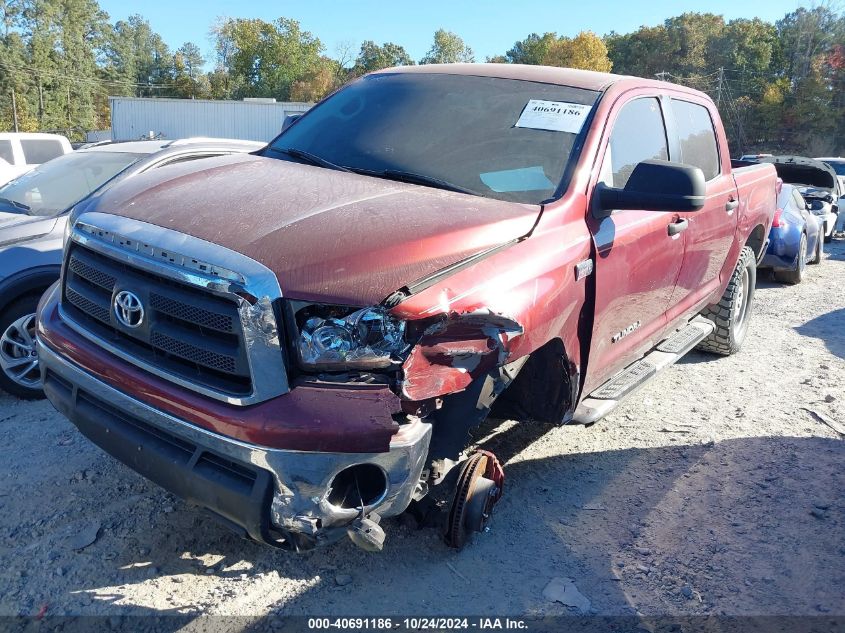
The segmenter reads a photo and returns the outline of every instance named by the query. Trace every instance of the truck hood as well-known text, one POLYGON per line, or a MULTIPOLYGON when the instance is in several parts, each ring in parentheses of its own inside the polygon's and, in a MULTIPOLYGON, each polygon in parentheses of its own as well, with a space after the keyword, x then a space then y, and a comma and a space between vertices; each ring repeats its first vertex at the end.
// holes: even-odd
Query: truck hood
POLYGON ((239 155, 191 162, 167 167, 128 179, 89 200, 83 209, 127 217, 175 230, 231 249, 257 260, 277 274, 284 297, 364 306, 378 303, 396 290, 465 258, 530 233, 541 207, 511 203, 251 155, 239 155))
POLYGON ((810 158, 788 155, 774 156, 761 158, 759 162, 766 162, 774 164, 777 174, 785 183, 822 188, 832 193, 837 193, 838 179, 836 172, 827 164, 810 158))

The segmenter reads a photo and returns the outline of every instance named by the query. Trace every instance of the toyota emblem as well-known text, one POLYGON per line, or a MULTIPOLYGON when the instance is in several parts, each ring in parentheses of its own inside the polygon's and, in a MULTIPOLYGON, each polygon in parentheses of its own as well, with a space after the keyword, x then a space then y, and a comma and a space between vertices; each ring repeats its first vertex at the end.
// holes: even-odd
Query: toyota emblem
POLYGON ((113 307, 116 318, 123 325, 129 328, 137 328, 143 323, 144 317, 144 309, 141 300, 132 292, 124 290, 119 292, 115 297, 113 303, 113 307))

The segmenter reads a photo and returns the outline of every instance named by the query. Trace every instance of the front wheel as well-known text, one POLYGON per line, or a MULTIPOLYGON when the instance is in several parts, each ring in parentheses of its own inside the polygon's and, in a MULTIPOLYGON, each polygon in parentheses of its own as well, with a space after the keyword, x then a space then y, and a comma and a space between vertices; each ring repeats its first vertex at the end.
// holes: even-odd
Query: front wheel
POLYGON ((721 355, 730 355, 739 351, 746 334, 753 302, 756 279, 756 258, 753 250, 749 247, 744 247, 740 254, 739 260, 722 297, 718 303, 705 309, 701 315, 715 323, 715 330, 698 345, 698 349, 721 355))
POLYGON ((38 297, 26 297, 11 304, 0 317, 0 388, 11 394, 24 399, 38 399, 44 397, 35 342, 35 326, 38 297))

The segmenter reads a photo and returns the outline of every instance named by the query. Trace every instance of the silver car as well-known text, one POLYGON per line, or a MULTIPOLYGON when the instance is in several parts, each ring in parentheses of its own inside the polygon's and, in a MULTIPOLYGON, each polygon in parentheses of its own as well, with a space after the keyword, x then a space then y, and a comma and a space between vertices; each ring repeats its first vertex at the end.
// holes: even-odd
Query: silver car
POLYGON ((36 306, 43 292, 58 279, 61 265, 62 242, 69 212, 76 204, 117 182, 151 170, 186 161, 259 150, 264 143, 221 139, 184 139, 114 143, 79 150, 54 159, 0 187, 0 388, 19 397, 29 399, 43 397, 34 336, 36 306))

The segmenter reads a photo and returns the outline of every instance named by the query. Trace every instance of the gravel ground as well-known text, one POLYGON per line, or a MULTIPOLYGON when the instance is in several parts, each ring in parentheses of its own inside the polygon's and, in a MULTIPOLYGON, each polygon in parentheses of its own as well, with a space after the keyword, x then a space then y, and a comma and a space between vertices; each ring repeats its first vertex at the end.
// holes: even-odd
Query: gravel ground
POLYGON ((567 607, 544 597, 544 590, 553 578, 570 578, 596 614, 845 615, 845 442, 822 418, 845 425, 845 241, 830 244, 823 265, 810 268, 802 285, 786 288, 761 275, 750 330, 742 353, 726 359, 693 354, 649 384, 610 417, 590 427, 490 422, 479 440, 506 461, 507 485, 488 534, 480 535, 460 554, 447 549, 431 529, 415 530, 397 520, 386 521, 387 541, 382 554, 366 554, 345 540, 328 549, 296 556, 245 542, 96 449, 45 402, 26 403, 0 396, 0 614, 223 614, 261 616, 269 613, 343 615, 567 614, 567 607))

